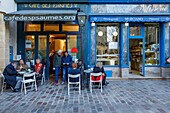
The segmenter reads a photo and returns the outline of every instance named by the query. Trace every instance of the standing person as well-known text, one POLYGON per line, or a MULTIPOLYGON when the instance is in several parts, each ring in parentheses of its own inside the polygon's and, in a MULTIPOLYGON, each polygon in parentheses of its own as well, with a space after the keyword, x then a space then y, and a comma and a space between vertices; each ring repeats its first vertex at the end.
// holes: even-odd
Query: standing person
POLYGON ((39 80, 41 80, 43 72, 44 65, 42 64, 40 59, 38 59, 40 58, 36 59, 36 63, 34 67, 35 67, 35 70, 36 74, 35 72, 36 78, 37 85, 39 85, 38 79, 39 80))
POLYGON ((23 59, 20 59, 18 64, 16 68, 17 71, 22 71, 27 69, 28 67, 28 65, 24 63, 23 59))
POLYGON ((66 82, 67 78, 67 74, 69 71, 71 67, 72 63, 72 57, 68 54, 67 50, 65 53, 64 51, 64 57, 63 55, 61 59, 62 61, 63 71, 62 84, 64 84, 66 82))
POLYGON ((59 72, 60 74, 61 62, 61 58, 62 50, 58 50, 53 59, 53 64, 55 71, 55 81, 56 83, 54 84, 58 85, 59 84, 58 80, 59 72))
POLYGON ((50 65, 50 69, 49 70, 50 74, 54 74, 54 73, 53 66, 54 68, 53 64, 53 60, 55 55, 55 51, 53 50, 52 50, 49 55, 50 65))
POLYGON ((6 81, 14 90, 12 91, 17 92, 18 92, 19 89, 21 85, 22 79, 22 77, 17 76, 18 71, 17 73, 16 68, 16 63, 17 62, 13 61, 8 65, 6 66, 3 72, 4 78, 5 76, 6 81))
MULTIPOLYGON (((107 82, 106 81, 106 74, 103 67, 102 62, 97 62, 96 66, 94 66, 93 72, 96 73, 97 73, 101 72, 102 74, 102 85, 107 85, 109 83, 107 82)), ((95 77, 92 79, 101 79, 99 78, 95 78, 95 77)))

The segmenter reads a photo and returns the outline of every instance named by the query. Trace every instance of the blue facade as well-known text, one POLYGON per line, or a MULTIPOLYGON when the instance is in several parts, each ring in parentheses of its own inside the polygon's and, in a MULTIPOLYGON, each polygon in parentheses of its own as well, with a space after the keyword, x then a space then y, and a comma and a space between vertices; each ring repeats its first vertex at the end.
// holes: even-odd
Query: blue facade
MULTIPOLYGON (((29 0, 29 2, 25 0, 14 0, 18 3, 17 8, 19 10, 44 10, 65 9, 63 10, 72 9, 79 9, 81 10, 87 15, 86 24, 83 29, 83 31, 77 34, 81 34, 83 41, 83 56, 86 66, 91 65, 89 66, 94 66, 97 61, 96 56, 96 44, 97 26, 91 26, 91 23, 119 23, 120 27, 119 26, 120 30, 119 34, 120 36, 119 47, 120 45, 119 52, 119 65, 113 66, 104 66, 107 68, 113 67, 125 68, 129 68, 129 53, 128 55, 129 41, 130 37, 128 33, 129 29, 129 26, 125 27, 125 23, 136 24, 142 23, 142 25, 145 23, 159 23, 161 31, 160 32, 160 60, 159 65, 155 66, 158 67, 163 67, 168 65, 169 64, 165 64, 165 58, 170 55, 170 53, 169 46, 168 48, 165 44, 166 23, 170 21, 170 5, 169 7, 170 0, 116 0, 112 1, 108 0, 84 0, 80 1, 72 0, 67 1, 61 0, 49 0, 48 2, 44 0, 29 0), (167 48, 169 53, 166 53, 166 49, 167 48)), ((26 40, 21 37, 25 36, 23 29, 23 22, 18 22, 18 42, 16 43, 19 43, 17 53, 22 55, 23 59, 25 58, 25 41, 26 40), (24 47, 24 48, 20 48, 19 46, 20 46, 24 47)), ((112 71, 107 69, 107 73, 111 73, 112 71)), ((140 35, 139 37, 134 37, 140 39, 140 35)), ((110 78, 111 77, 113 76, 109 74, 110 78)), ((143 40, 143 43, 145 43, 145 40, 143 40)), ((49 50, 47 50, 48 54, 49 50)), ((144 33, 144 31, 141 32, 144 33)), ((145 48, 144 45, 143 48, 145 48)), ((142 58, 145 59, 145 57, 142 58)))

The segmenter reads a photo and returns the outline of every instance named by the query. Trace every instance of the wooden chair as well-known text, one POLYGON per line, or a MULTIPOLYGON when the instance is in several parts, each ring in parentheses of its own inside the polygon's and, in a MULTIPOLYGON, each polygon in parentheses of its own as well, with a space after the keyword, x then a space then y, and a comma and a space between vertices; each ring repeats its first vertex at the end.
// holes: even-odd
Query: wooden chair
POLYGON ((80 81, 81 77, 80 79, 80 74, 72 75, 73 74, 68 74, 68 96, 70 93, 70 87, 71 83, 73 86, 74 84, 77 85, 78 83, 79 87, 79 94, 81 94, 81 79, 80 81), (79 78, 78 82, 70 82, 70 78, 75 78, 73 79, 78 78, 79 78))
POLYGON ((45 65, 43 68, 43 72, 41 81, 41 85, 43 85, 45 81, 45 65))
POLYGON ((32 89, 34 85, 35 89, 36 92, 37 90, 37 86, 36 81, 35 72, 31 73, 27 73, 23 75, 22 85, 21 89, 21 93, 24 87, 24 91, 26 95, 27 91, 27 88, 30 87, 30 84, 31 86, 32 89), (30 83, 31 83, 33 84, 31 85, 30 83), (26 86, 27 83, 28 86, 26 86), (29 83, 29 84, 28 85, 28 83, 29 83))

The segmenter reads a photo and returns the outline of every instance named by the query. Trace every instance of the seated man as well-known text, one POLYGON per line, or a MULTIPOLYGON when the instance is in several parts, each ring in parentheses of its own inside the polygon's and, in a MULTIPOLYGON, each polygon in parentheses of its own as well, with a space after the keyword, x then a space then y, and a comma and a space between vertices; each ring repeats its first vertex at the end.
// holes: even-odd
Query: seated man
POLYGON ((34 67, 35 67, 36 77, 36 81, 38 86, 39 84, 38 80, 41 80, 43 72, 43 67, 44 67, 40 60, 41 59, 36 59, 36 63, 34 67))
POLYGON ((18 92, 19 89, 21 85, 22 79, 22 77, 17 76, 18 71, 17 73, 16 68, 16 62, 14 61, 12 61, 9 65, 8 64, 4 70, 3 74, 5 78, 7 83, 15 90, 12 91, 17 92, 18 92))

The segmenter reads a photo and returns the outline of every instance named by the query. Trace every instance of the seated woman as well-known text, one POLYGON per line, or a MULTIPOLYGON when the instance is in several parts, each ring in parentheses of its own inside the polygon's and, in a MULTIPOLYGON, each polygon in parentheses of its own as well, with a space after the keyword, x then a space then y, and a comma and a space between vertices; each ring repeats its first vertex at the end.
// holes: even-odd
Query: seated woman
MULTIPOLYGON (((93 71, 93 73, 100 73, 101 71, 102 75, 102 85, 107 85, 106 80, 106 74, 103 67, 102 62, 97 62, 96 66, 94 66, 93 71)), ((91 79, 95 80, 99 80, 101 78, 97 77, 94 77, 91 79)))
MULTIPOLYGON (((80 74, 80 70, 78 69, 77 68, 77 64, 76 63, 72 63, 72 68, 69 70, 68 74, 77 75, 75 74, 80 74)), ((70 78, 70 82, 78 82, 79 78, 70 78)))
POLYGON ((23 59, 20 59, 18 64, 16 68, 17 71, 23 71, 27 69, 28 67, 28 65, 24 63, 23 59))
POLYGON ((36 63, 34 67, 35 67, 36 76, 37 84, 38 86, 38 83, 39 85, 38 80, 41 80, 43 72, 43 64, 42 64, 40 59, 36 59, 36 63))

